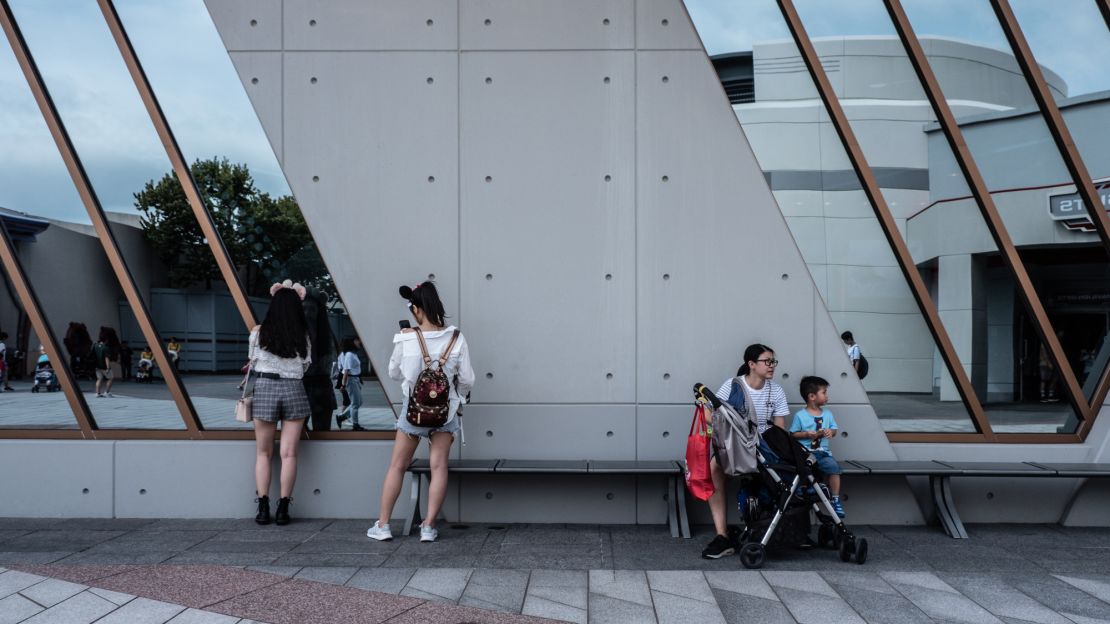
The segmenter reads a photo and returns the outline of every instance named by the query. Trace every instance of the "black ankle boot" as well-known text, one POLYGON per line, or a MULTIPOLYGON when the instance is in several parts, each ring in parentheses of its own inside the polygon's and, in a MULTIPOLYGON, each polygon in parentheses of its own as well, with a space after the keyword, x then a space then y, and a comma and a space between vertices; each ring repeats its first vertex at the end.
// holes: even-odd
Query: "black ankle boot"
POLYGON ((258 504, 258 509, 256 517, 256 523, 263 525, 271 524, 271 516, 268 496, 262 496, 255 499, 258 504))
POLYGON ((284 497, 279 499, 275 516, 275 523, 278 525, 286 525, 290 523, 289 506, 291 502, 291 497, 284 497))

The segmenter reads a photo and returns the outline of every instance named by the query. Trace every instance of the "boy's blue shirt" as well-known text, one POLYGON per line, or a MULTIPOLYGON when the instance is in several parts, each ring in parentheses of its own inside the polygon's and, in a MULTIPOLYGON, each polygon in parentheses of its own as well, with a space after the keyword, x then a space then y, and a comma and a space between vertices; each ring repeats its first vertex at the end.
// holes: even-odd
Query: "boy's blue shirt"
MULTIPOLYGON (((791 433, 803 431, 816 431, 817 429, 815 417, 804 408, 794 414, 794 417, 789 430, 791 433)), ((827 408, 822 407, 822 416, 823 420, 822 429, 837 429, 838 427, 835 418, 827 408)), ((820 443, 820 448, 825 451, 828 451, 828 438, 821 438, 820 443)), ((797 441, 808 450, 813 440, 806 439, 802 439, 797 441)))

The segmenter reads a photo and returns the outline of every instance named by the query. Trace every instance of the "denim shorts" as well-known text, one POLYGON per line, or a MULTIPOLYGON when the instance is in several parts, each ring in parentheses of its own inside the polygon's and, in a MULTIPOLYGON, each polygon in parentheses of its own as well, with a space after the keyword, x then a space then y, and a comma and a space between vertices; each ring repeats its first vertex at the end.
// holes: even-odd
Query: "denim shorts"
POLYGON ((819 449, 811 451, 817 462, 817 467, 822 474, 829 475, 839 475, 842 471, 838 463, 833 457, 829 451, 819 449))
POLYGON ((441 427, 437 428, 417 427, 408 422, 407 418, 403 414, 396 422, 396 429, 411 436, 416 436, 430 438, 433 433, 448 433, 456 437, 461 427, 459 415, 457 414, 450 420, 441 427))

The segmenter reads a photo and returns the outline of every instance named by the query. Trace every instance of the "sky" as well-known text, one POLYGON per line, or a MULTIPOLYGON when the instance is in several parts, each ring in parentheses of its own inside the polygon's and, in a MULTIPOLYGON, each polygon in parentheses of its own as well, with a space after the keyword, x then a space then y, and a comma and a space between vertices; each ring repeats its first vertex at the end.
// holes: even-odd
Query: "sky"
MULTIPOLYGON (((144 183, 171 171, 168 160, 94 0, 11 0, 12 7, 105 209, 133 213, 133 195, 144 183)), ((216 156, 248 164, 260 189, 276 195, 288 194, 288 186, 202 0, 115 0, 119 12, 188 161, 216 156)), ((36 215, 85 223, 89 220, 5 39, 0 38, 0 206, 36 215)), ((1092 0, 1010 0, 1038 60, 1064 77, 1072 94, 1110 89, 1110 70, 1102 60, 1110 57, 1110 33, 1092 0)), ((710 55, 750 49, 754 41, 790 38, 775 0, 686 0, 686 4, 710 55)), ((1008 47, 987 0, 902 0, 918 34, 949 36, 1003 49, 1008 47)), ((794 0, 811 37, 895 34, 880 0, 794 0)))

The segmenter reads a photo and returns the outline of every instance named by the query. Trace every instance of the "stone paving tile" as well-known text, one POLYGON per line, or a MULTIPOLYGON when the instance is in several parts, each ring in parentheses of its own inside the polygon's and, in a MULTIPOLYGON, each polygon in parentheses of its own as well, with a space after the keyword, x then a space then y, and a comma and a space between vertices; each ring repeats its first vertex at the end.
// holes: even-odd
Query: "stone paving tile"
POLYGON ((25 535, 31 531, 24 530, 6 530, 0 529, 0 543, 1 545, 4 541, 25 535))
POLYGON ((277 558, 271 565, 304 567, 305 566, 333 566, 356 567, 375 567, 383 565, 388 559, 387 555, 364 554, 339 554, 317 553, 288 553, 277 558))
POLYGON ((132 531, 141 530, 155 523, 156 519, 122 518, 67 518, 62 520, 56 528, 72 531, 99 530, 122 531, 132 531))
POLYGON ((521 613, 576 622, 586 622, 589 601, 588 584, 588 575, 587 571, 537 569, 532 571, 521 613))
POLYGON ((83 552, 98 553, 128 553, 138 551, 184 551, 218 535, 215 531, 137 531, 124 534, 119 537, 96 544, 83 552))
POLYGON ((756 571, 735 570, 732 571, 705 572, 704 576, 709 586, 715 590, 722 590, 766 600, 778 601, 777 595, 760 572, 756 571))
POLYGON ((1110 603, 1110 580, 1103 578, 1085 578, 1062 575, 1052 575, 1056 578, 1093 596, 1107 603, 1110 603))
POLYGON ((892 587, 875 571, 868 571, 847 569, 819 573, 828 583, 839 592, 840 588, 852 588, 891 595, 901 595, 892 587))
POLYGON ((945 574, 941 576, 945 582, 992 613, 997 616, 1019 619, 1040 624, 1069 624, 1069 620, 998 578, 994 576, 979 574, 972 575, 962 574, 945 574))
POLYGON ((165 624, 248 624, 247 620, 241 620, 237 617, 189 608, 183 611, 171 620, 165 624))
POLYGON ((29 552, 16 552, 0 551, 0 564, 10 566, 21 565, 44 564, 54 562, 74 554, 74 551, 51 551, 29 552))
POLYGON ((190 550, 176 555, 161 563, 172 565, 214 565, 237 566, 253 566, 274 564, 282 553, 253 552, 216 552, 194 551, 190 550))
POLYGON ((298 573, 302 567, 298 566, 264 565, 266 566, 248 566, 247 570, 251 570, 286 577, 292 577, 298 573))
POLYGON ((121 606, 136 598, 134 595, 122 593, 94 587, 91 587, 87 590, 102 598, 119 606, 121 606))
POLYGON ((389 554, 395 551, 403 540, 394 539, 390 541, 382 542, 367 538, 364 533, 357 535, 339 535, 321 532, 315 534, 292 549, 293 553, 363 554, 389 554))
POLYGON ((116 609, 116 605, 95 595, 88 592, 82 592, 24 621, 27 624, 84 624, 93 622, 116 609))
POLYGON ((710 590, 711 601, 698 600, 660 591, 652 590, 656 618, 659 624, 686 624, 692 621, 702 624, 726 624, 726 620, 710 590))
POLYGON ((1074 620, 1076 616, 1110 621, 1110 605, 1054 577, 1046 575, 1011 574, 1001 576, 1008 584, 1049 608, 1074 620))
POLYGON ((824 624, 828 622, 837 622, 841 624, 865 624, 864 620, 841 597, 831 598, 824 594, 781 587, 776 587, 776 591, 782 602, 799 624, 824 624))
POLYGON ((353 624, 378 624, 421 605, 422 601, 400 596, 395 596, 356 589, 293 579, 243 594, 208 607, 210 611, 248 618, 272 624, 307 624, 343 622, 353 624))
POLYGON ((521 613, 531 572, 523 570, 475 569, 471 575, 468 583, 459 601, 461 605, 512 613, 521 613))
POLYGON ((589 624, 657 624, 653 606, 632 602, 598 594, 591 593, 589 599, 588 620, 589 624))
POLYGON ((304 567, 294 577, 303 580, 313 581, 340 585, 344 585, 355 573, 359 569, 356 567, 304 567))
POLYGON ((234 531, 215 534, 209 539, 196 543, 188 548, 193 551, 226 552, 232 551, 237 552, 263 551, 268 552, 287 552, 295 548, 317 534, 305 532, 234 531))
MULTIPOLYGON (((482 568, 530 569, 541 568, 549 568, 575 570, 606 569, 614 567, 610 558, 605 553, 565 553, 556 549, 541 553, 516 554, 510 553, 480 555, 473 559, 472 566, 482 568)), ((404 561, 401 557, 396 561, 404 561)))
POLYGON ((399 594, 417 570, 404 568, 384 568, 362 567, 347 581, 346 586, 372 591, 394 594, 399 594))
POLYGON ((44 565, 33 565, 21 566, 21 571, 66 580, 77 583, 88 584, 95 580, 138 568, 136 566, 128 565, 71 565, 48 564, 44 565))
POLYGON ((78 531, 64 531, 35 531, 19 537, 5 541, 2 548, 6 552, 59 552, 63 551, 76 552, 89 548, 95 545, 124 535, 124 531, 104 531, 100 530, 78 531))
POLYGON ((787 609, 777 598, 770 599, 718 589, 713 589, 718 607, 723 617, 728 624, 748 624, 755 622, 762 624, 795 624, 796 620, 792 617, 787 609))
POLYGON ((713 604, 715 599, 711 589, 705 577, 704 573, 696 571, 647 571, 648 584, 653 593, 660 592, 713 604))
POLYGON ((457 602, 462 596, 473 570, 469 568, 441 568, 437 569, 418 569, 410 579, 400 594, 404 596, 411 596, 429 600, 435 600, 457 602))
POLYGON ((0 600, 0 624, 14 624, 22 621, 42 611, 42 607, 23 597, 18 594, 13 594, 0 600))
POLYGON ((29 518, 7 517, 0 517, 0 530, 11 530, 34 531, 52 528, 62 523, 65 520, 58 518, 29 518))
POLYGON ((870 624, 927 624, 934 621, 882 579, 878 574, 870 572, 838 572, 821 574, 845 602, 870 624))
POLYGON ((158 519, 143 528, 143 531, 227 531, 241 528, 242 519, 158 519))
POLYGON ((652 600, 646 574, 642 571, 610 570, 590 570, 589 575, 589 589, 591 601, 591 613, 594 596, 606 597, 641 605, 652 606, 652 600))
POLYGON ((507 624, 557 624, 551 620, 521 615, 502 613, 461 606, 457 606, 440 603, 428 602, 387 620, 388 624, 433 624, 456 623, 507 624))
POLYGON ((23 596, 45 607, 51 607, 87 589, 87 586, 58 579, 49 578, 20 591, 23 596))
POLYGON ((76 553, 56 561, 55 564, 72 566, 81 565, 94 565, 98 566, 111 565, 151 565, 161 563, 180 554, 180 551, 140 552, 92 552, 88 550, 76 553))
POLYGON ((981 606, 959 592, 934 575, 927 573, 907 573, 883 572, 880 576, 931 618, 949 622, 958 622, 970 624, 1002 624, 1000 620, 981 606))
POLYGON ((0 574, 0 598, 16 593, 43 581, 43 576, 38 575, 16 570, 9 570, 0 574))
POLYGON ((588 620, 586 609, 573 607, 562 603, 549 600, 528 594, 525 599, 521 614, 526 615, 547 618, 579 624, 587 624, 588 620))
MULTIPOLYGON (((448 555, 438 556, 434 553, 421 555, 395 554, 388 557, 380 566, 387 567, 416 568, 416 569, 441 567, 448 568, 471 568, 476 567, 478 555, 474 554, 460 555, 448 555)), ((483 567, 495 567, 490 564, 483 567)))
POLYGON ((163 624, 183 611, 185 607, 151 599, 139 597, 129 602, 111 613, 100 620, 97 620, 97 624, 163 624))
POLYGON ((500 543, 506 545, 524 545, 535 544, 558 545, 599 545, 609 540, 609 532, 592 525, 575 525, 571 527, 538 525, 540 526, 512 527, 505 531, 500 543))
POLYGON ((120 592, 155 598, 190 607, 200 608, 285 581, 282 577, 230 567, 212 566, 177 566, 159 565, 128 571, 97 581, 97 586, 120 592))

